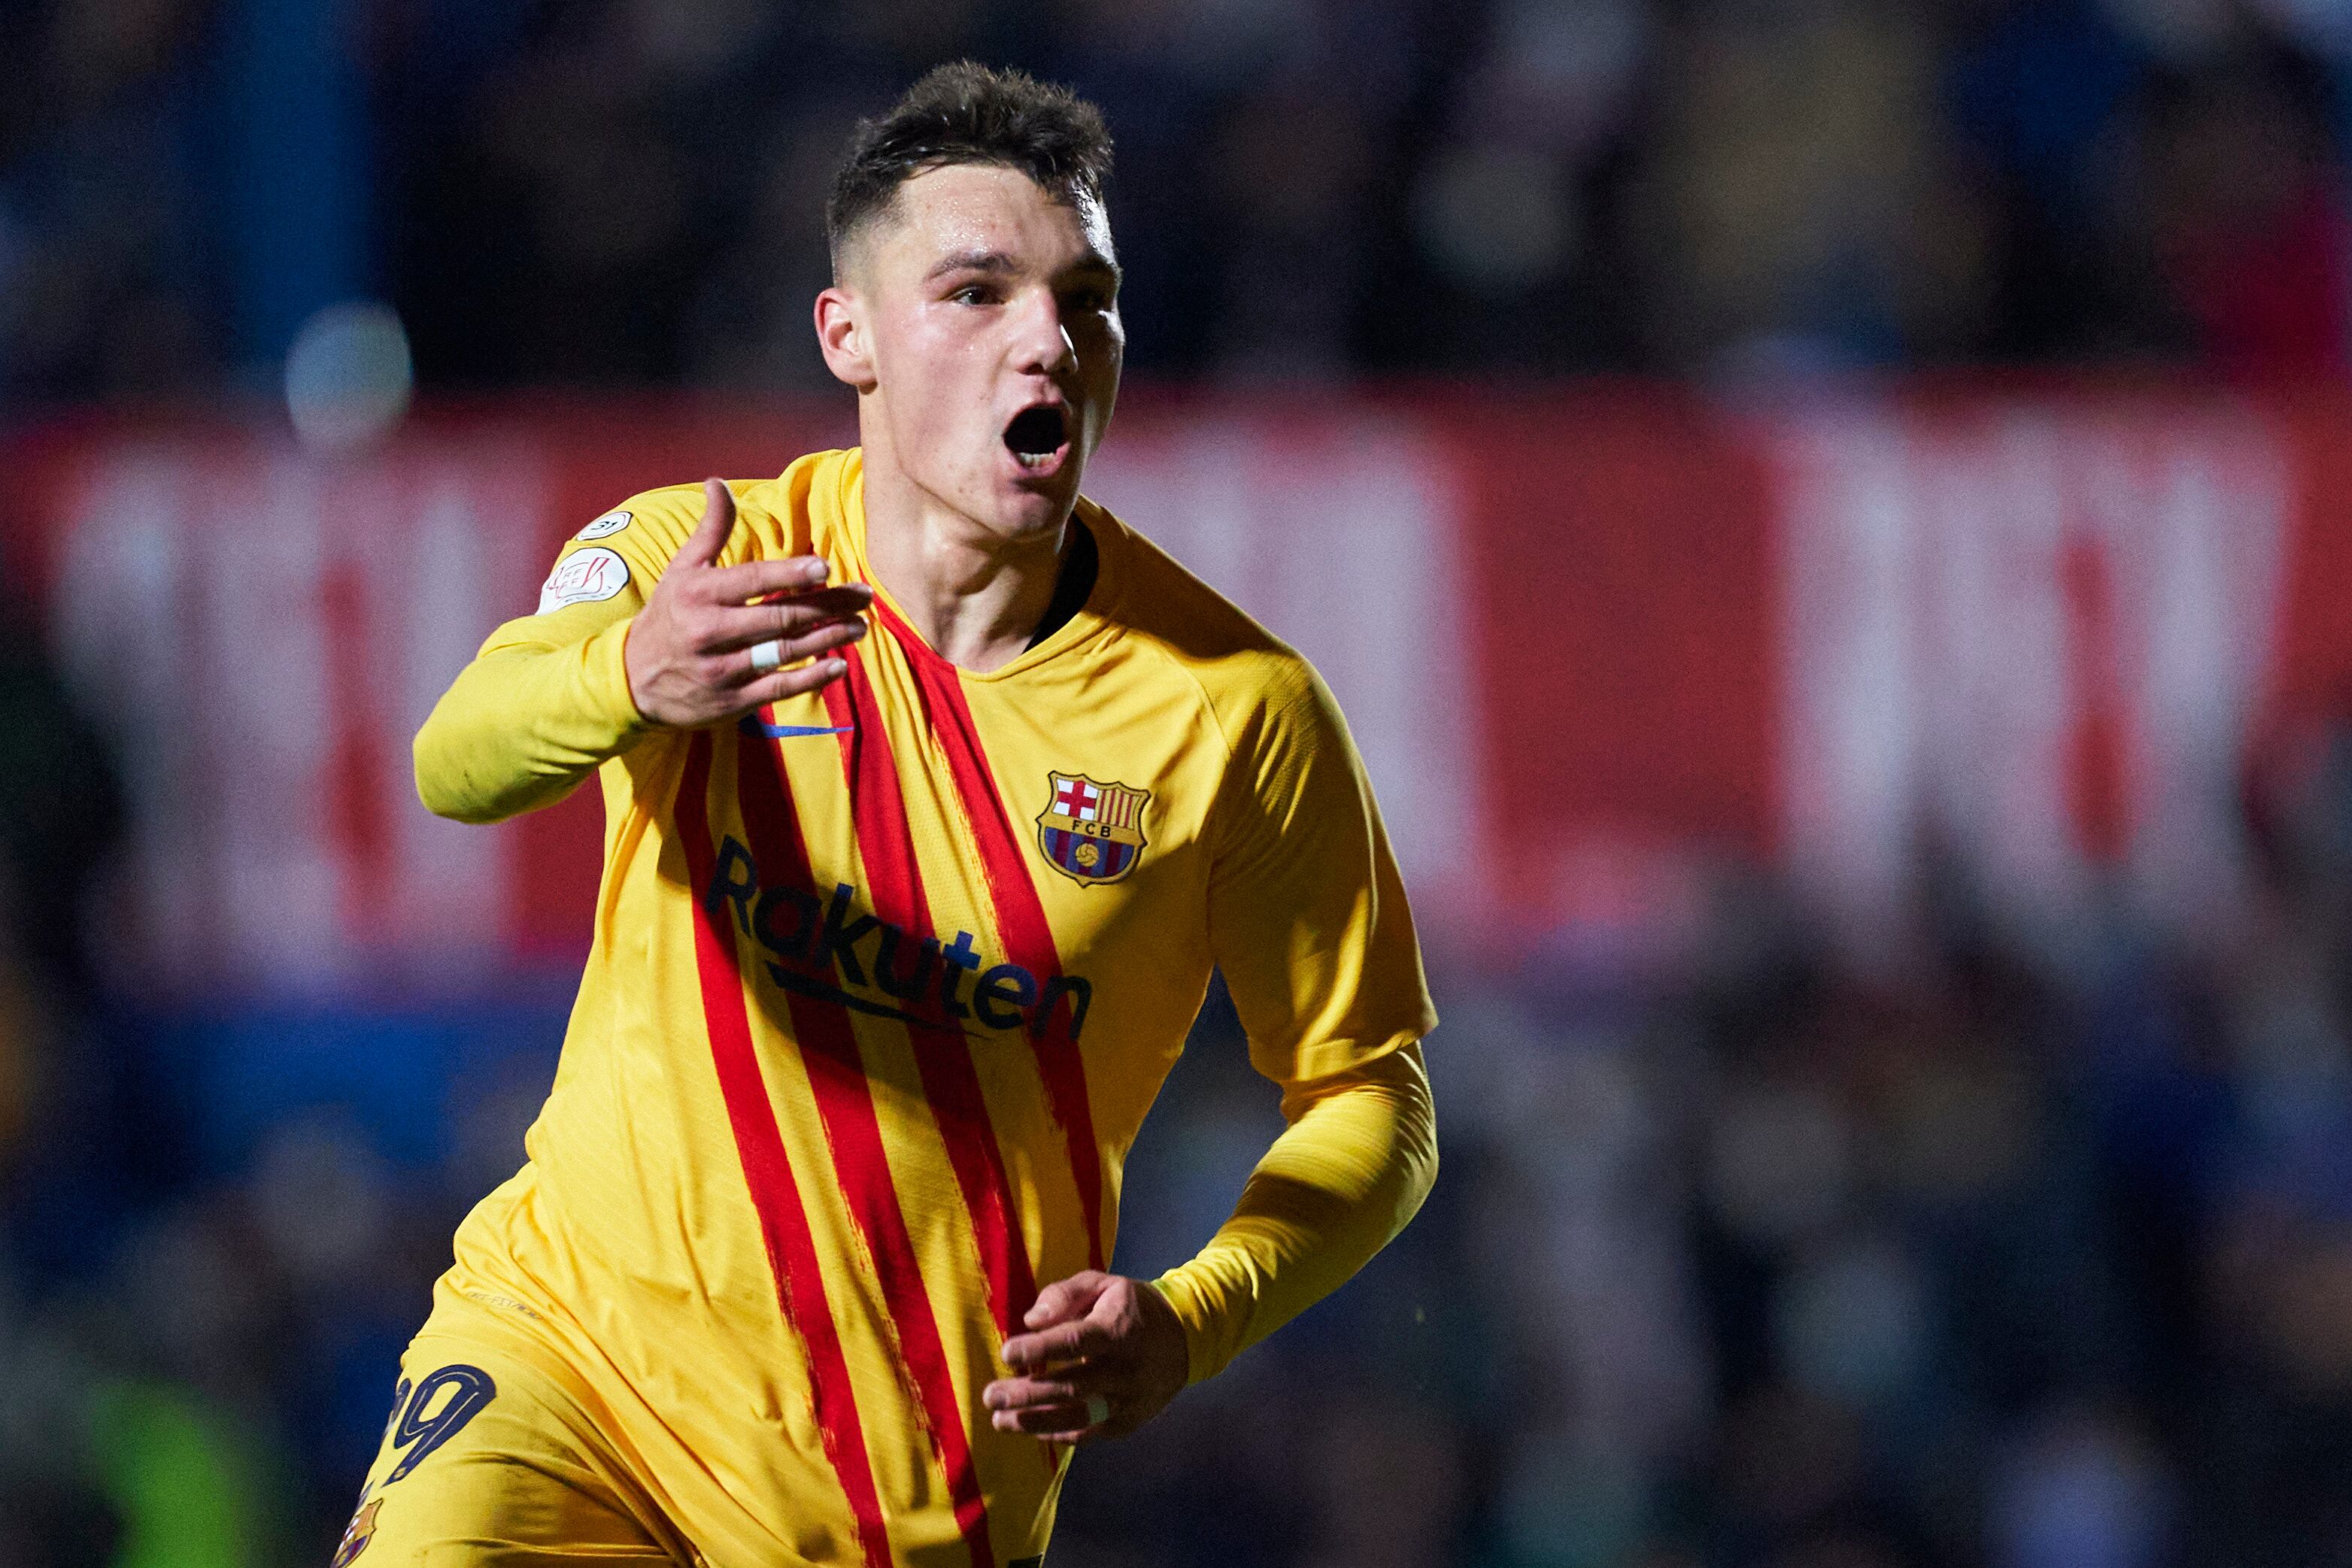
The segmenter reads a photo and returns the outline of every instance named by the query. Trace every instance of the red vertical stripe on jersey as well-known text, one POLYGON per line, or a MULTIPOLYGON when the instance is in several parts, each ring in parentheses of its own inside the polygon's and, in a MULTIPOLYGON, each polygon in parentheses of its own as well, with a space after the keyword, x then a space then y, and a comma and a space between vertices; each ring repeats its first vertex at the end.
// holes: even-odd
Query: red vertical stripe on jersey
MULTIPOLYGON (((970 1217, 988 1289, 992 1317, 1001 1338, 1009 1338, 1037 1291, 1000 1148, 987 1110, 971 1046, 960 1030, 945 1025, 908 1025, 925 1092, 970 1217)), ((824 688, 831 723, 845 730, 839 739, 859 848, 875 914, 919 940, 936 940, 892 750, 870 676, 856 648, 847 649, 848 675, 824 688)), ((933 1010, 919 1001, 914 1010, 933 1010)))
POLYGON ((867 1568, 888 1568, 892 1557, 843 1347, 826 1300, 814 1241, 752 1042, 731 921, 723 902, 715 909, 706 894, 715 873, 716 853, 707 805, 712 741, 708 731, 693 736, 673 816, 685 849, 696 908, 696 953, 706 1020, 719 1084, 787 1323, 796 1328, 807 1349, 814 1411, 826 1452, 846 1494, 867 1568))
MULTIPOLYGON (((940 737, 977 842, 1006 957, 1030 969, 1043 982, 1062 974, 1058 952, 1041 902, 982 749, 955 667, 932 651, 877 596, 873 611, 903 649, 921 687, 932 728, 940 737)), ((1101 1224, 1102 1169, 1092 1123, 1083 1058, 1066 1022, 1068 1012, 1057 1009, 1031 1037, 1052 1112, 1065 1132, 1072 1169, 1088 1236, 1090 1267, 1105 1267, 1101 1224)))
MULTIPOLYGON (((901 1364, 916 1392, 935 1457, 947 1481, 957 1521, 976 1568, 994 1568, 985 1506, 946 1354, 888 1166, 870 1084, 846 1006, 789 988, 782 991, 845 1202, 866 1245, 897 1335, 901 1364)), ((813 871, 785 787, 778 747, 772 742, 739 747, 739 799, 752 858, 763 885, 792 888, 815 897, 813 871)))

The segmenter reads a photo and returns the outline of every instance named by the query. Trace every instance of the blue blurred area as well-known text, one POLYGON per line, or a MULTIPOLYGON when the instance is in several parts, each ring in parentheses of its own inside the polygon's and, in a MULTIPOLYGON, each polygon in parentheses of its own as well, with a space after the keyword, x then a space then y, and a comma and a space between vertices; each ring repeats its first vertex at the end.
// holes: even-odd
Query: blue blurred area
POLYGON ((350 42, 363 23, 362 6, 310 0, 235 0, 219 10, 222 97, 228 133, 224 233, 230 261, 235 364, 259 373, 265 389, 305 319, 320 308, 380 290, 368 264, 374 246, 366 86, 350 42))
POLYGON ((247 1166, 275 1128, 289 1120, 330 1108, 344 1114, 377 1152, 398 1167, 424 1172, 452 1159, 458 1123, 475 1101, 511 1080, 550 1081, 570 1009, 573 975, 518 978, 509 991, 488 999, 419 1003, 279 1005, 123 1022, 126 1034, 151 1041, 158 1083, 189 1122, 191 1166, 199 1176, 218 1176, 247 1166))
POLYGON ((569 1009, 571 977, 520 977, 506 995, 478 1001, 224 1005, 164 1014, 102 1010, 78 1030, 65 1059, 81 1071, 69 1102, 85 1124, 20 1183, 12 1212, 12 1242, 42 1273, 79 1274, 102 1266, 142 1217, 142 1205, 189 1186, 236 1181, 272 1156, 288 1126, 325 1127, 382 1163, 386 1179, 438 1188, 454 1169, 473 1174, 472 1161, 520 1163, 517 1103, 541 1098, 552 1074, 569 1009), (497 1131, 517 1134, 512 1150, 495 1154, 476 1145, 483 1115, 503 1118, 497 1131))

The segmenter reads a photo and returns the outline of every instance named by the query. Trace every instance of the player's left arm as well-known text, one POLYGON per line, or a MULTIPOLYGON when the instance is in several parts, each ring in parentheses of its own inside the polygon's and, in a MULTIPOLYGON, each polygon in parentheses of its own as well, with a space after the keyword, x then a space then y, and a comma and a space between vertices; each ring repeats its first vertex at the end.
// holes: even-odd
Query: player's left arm
POLYGON ((1419 1041, 1434 1025, 1402 884, 1360 761, 1329 691, 1301 664, 1287 666, 1235 736, 1227 790, 1219 802, 1210 916, 1213 946, 1249 1037, 1253 1064, 1283 1086, 1286 1127, 1252 1173, 1234 1215, 1194 1259, 1150 1283, 1091 1270, 1048 1286, 1003 1354, 1013 1373, 985 1394, 996 1427, 1073 1440, 1124 1434, 1345 1281, 1405 1226, 1427 1195, 1438 1167, 1433 1106, 1419 1041))

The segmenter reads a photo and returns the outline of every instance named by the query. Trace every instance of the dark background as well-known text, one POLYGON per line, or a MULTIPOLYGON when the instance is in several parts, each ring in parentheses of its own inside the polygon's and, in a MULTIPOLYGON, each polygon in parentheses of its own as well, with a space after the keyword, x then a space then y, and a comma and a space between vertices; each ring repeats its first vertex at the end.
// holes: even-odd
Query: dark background
MULTIPOLYGON (((405 327, 421 397, 821 389, 807 302, 824 281, 821 196, 849 128, 934 62, 967 54, 1068 81, 1109 114, 1132 376, 1176 392, 1378 386, 1403 375, 1535 388, 1604 374, 1752 397, 1834 374, 2116 371, 2170 384, 2325 388, 2345 369, 2352 11, 2329 0, 1143 1, 517 4, 514 0, 16 0, 0 12, 0 424, 261 406, 303 321, 339 300, 382 299, 405 327)), ((1842 947, 1767 857, 1717 860, 1671 962, 1622 963, 1568 943, 1496 966, 1445 956, 1433 1046, 1445 1169, 1427 1211, 1364 1278, 1136 1437, 1080 1458, 1052 1557, 1059 1565, 1473 1563, 1498 1568, 2109 1568, 2352 1562, 2352 759, 2325 739, 2244 799, 2253 879, 2227 936, 2185 939, 2105 904, 2063 942, 2006 928, 1987 889, 1925 847, 1911 939, 1865 961, 1842 947)), ((0 1565, 323 1563, 381 1428, 396 1359, 467 1207, 511 1169, 560 1038, 572 976, 560 968, 376 996, 158 996, 84 932, 124 831, 118 744, 67 695, 28 609, 0 638, 0 898, 13 939, 0 974, 0 1565), (340 1051, 383 1066, 373 1099, 343 1104, 286 1067, 340 1051)), ((1129 1166, 1122 1265, 1156 1270, 1199 1244, 1278 1122, 1216 1004, 1129 1166)))
POLYGON ((1427 370, 1750 375, 1831 367, 2149 361, 2250 373, 2332 369, 2342 361, 2344 11, 2331 0, 1923 0, 1868 6, 1829 0, 1066 0, 812 5, 697 0, 561 4, 461 0, 18 0, 0 24, 16 80, 0 119, 0 383, 16 397, 196 397, 272 375, 297 323, 318 306, 364 293, 390 299, 406 322, 426 389, 562 385, 806 386, 821 376, 805 319, 823 274, 821 198, 849 129, 929 65, 964 53, 1063 79, 1108 106, 1119 152, 1115 208, 1135 370, 1144 375, 1255 379, 1427 370))

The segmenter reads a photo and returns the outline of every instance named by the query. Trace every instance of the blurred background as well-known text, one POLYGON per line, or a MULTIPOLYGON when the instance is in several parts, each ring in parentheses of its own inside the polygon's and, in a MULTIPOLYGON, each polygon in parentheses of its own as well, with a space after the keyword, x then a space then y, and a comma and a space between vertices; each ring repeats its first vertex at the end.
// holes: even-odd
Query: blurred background
MULTIPOLYGON (((489 626, 525 609, 559 540, 635 490, 715 471, 757 476, 854 431, 810 341, 824 186, 852 124, 943 58, 1021 64, 1097 98, 1117 137, 1129 392, 1088 487, 1315 657, 1350 712, 1412 882, 1444 1026, 1431 1045, 1445 1168, 1429 1208, 1365 1277, 1136 1437, 1079 1458, 1052 1555, 1056 1563, 1670 1568, 2136 1568, 2352 1563, 2352 5, 2333 0, 13 0, 0 28, 0 1566, 241 1568, 327 1561, 458 1217, 519 1163, 584 950, 598 846, 593 802, 488 831, 434 821, 413 799, 407 738, 489 626)), ((1120 1266, 1150 1272, 1205 1239, 1279 1121, 1216 998, 1129 1164, 1120 1266)))

